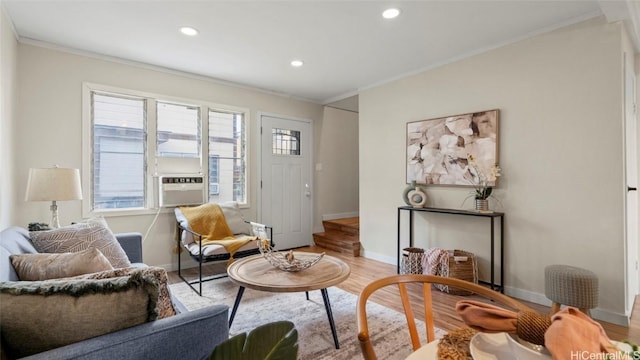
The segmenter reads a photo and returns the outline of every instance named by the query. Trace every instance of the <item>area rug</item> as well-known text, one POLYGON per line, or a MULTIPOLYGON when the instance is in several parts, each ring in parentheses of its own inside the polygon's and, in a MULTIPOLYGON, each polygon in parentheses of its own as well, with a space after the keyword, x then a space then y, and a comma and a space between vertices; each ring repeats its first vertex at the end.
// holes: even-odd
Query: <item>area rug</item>
MULTIPOLYGON (((289 320, 294 323, 299 334, 299 360, 323 359, 349 360, 362 358, 357 335, 356 306, 357 296, 332 286, 328 291, 340 346, 340 350, 335 348, 322 297, 320 291, 310 291, 310 301, 306 300, 304 293, 272 293, 246 289, 230 331, 231 335, 246 332, 262 324, 282 320, 289 320)), ((367 306, 370 332, 375 351, 379 359, 389 360, 406 358, 412 351, 411 344, 404 315, 395 311, 370 301, 367 306)), ((203 283, 203 297, 199 296, 184 283, 170 285, 170 290, 190 311, 214 304, 225 304, 232 308, 239 287, 227 278, 203 283)), ((424 323, 418 320, 418 326, 422 340, 426 339, 424 323)), ((447 332, 436 328, 436 336, 440 337, 447 332)))

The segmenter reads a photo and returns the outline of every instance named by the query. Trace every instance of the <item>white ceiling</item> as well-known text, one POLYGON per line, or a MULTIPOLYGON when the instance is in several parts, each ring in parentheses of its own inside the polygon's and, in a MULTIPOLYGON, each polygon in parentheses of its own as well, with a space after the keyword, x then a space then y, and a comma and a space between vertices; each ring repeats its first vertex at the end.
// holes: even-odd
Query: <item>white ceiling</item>
POLYGON ((0 0, 12 22, 20 42, 38 41, 76 50, 168 68, 262 89, 321 103, 330 103, 355 95, 359 90, 579 21, 608 13, 625 20, 635 0, 613 1, 551 1, 547 0, 527 1, 516 0, 502 1, 469 0, 463 1, 303 1, 152 1, 148 0, 124 1, 0 0), (396 19, 386 20, 381 17, 382 10, 391 6, 399 8, 402 14, 396 19), (186 37, 177 30, 186 25, 197 28, 201 33, 195 37, 186 37), (293 58, 304 60, 305 66, 293 69, 289 64, 293 58))

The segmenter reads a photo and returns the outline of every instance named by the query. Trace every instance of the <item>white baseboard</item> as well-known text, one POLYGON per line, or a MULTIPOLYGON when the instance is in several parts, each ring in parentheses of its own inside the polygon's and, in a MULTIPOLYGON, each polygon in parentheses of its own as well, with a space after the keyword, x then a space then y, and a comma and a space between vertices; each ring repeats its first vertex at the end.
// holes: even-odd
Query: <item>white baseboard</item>
POLYGON ((395 265, 397 265, 397 258, 388 256, 387 255, 383 255, 369 251, 364 250, 366 249, 361 249, 361 256, 371 259, 390 264, 395 265))
POLYGON ((322 219, 323 221, 339 219, 344 218, 358 217, 359 216, 359 212, 355 211, 357 212, 347 212, 343 213, 331 214, 322 215, 322 219))
MULTIPOLYGON (((181 258, 181 267, 182 269, 186 269, 198 267, 198 263, 186 255, 181 258)), ((178 267, 177 262, 175 263, 157 265, 153 265, 155 266, 163 268, 167 271, 177 271, 178 267)))
POLYGON ((161 265, 152 265, 155 266, 160 267, 165 269, 167 272, 172 271, 176 271, 178 267, 172 264, 163 264, 161 265))
MULTIPOLYGON (((552 302, 543 294, 513 287, 505 286, 505 294, 515 298, 550 307, 552 302)), ((597 308, 591 310, 591 316, 595 319, 623 326, 628 327, 630 321, 629 317, 625 314, 603 309, 597 308)), ((361 253, 363 257, 394 265, 397 265, 397 258, 379 254, 370 251, 362 250, 361 253)))
MULTIPOLYGON (((552 302, 543 294, 507 286, 505 288, 505 294, 518 299, 527 301, 546 306, 551 306, 552 302)), ((595 319, 623 326, 628 327, 630 319, 627 315, 603 309, 597 308, 590 310, 591 316, 595 319)))

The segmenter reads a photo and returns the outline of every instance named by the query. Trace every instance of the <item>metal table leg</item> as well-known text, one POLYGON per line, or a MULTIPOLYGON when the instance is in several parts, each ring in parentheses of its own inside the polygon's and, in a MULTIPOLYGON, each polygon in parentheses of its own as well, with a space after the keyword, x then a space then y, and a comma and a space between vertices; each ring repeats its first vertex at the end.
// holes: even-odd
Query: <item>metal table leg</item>
POLYGON ((322 289, 321 290, 321 291, 325 307, 330 325, 336 349, 340 348, 333 317, 329 299, 328 293, 326 288, 322 289))
POLYGON ((244 292, 245 288, 241 286, 240 286, 238 290, 238 291, 234 304, 229 320, 229 328, 230 328, 233 322, 238 307, 244 292))

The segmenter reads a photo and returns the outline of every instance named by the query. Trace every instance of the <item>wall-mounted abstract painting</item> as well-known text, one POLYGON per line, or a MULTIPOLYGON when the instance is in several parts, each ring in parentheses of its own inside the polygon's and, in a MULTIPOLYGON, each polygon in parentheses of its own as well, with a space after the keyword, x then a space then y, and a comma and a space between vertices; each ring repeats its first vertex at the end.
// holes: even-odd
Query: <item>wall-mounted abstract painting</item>
POLYGON ((407 123, 407 153, 406 180, 408 184, 415 180, 417 184, 438 185, 450 185, 471 186, 476 183, 478 174, 476 169, 485 174, 489 174, 494 166, 498 164, 499 124, 499 109, 490 110, 411 122, 407 123))

